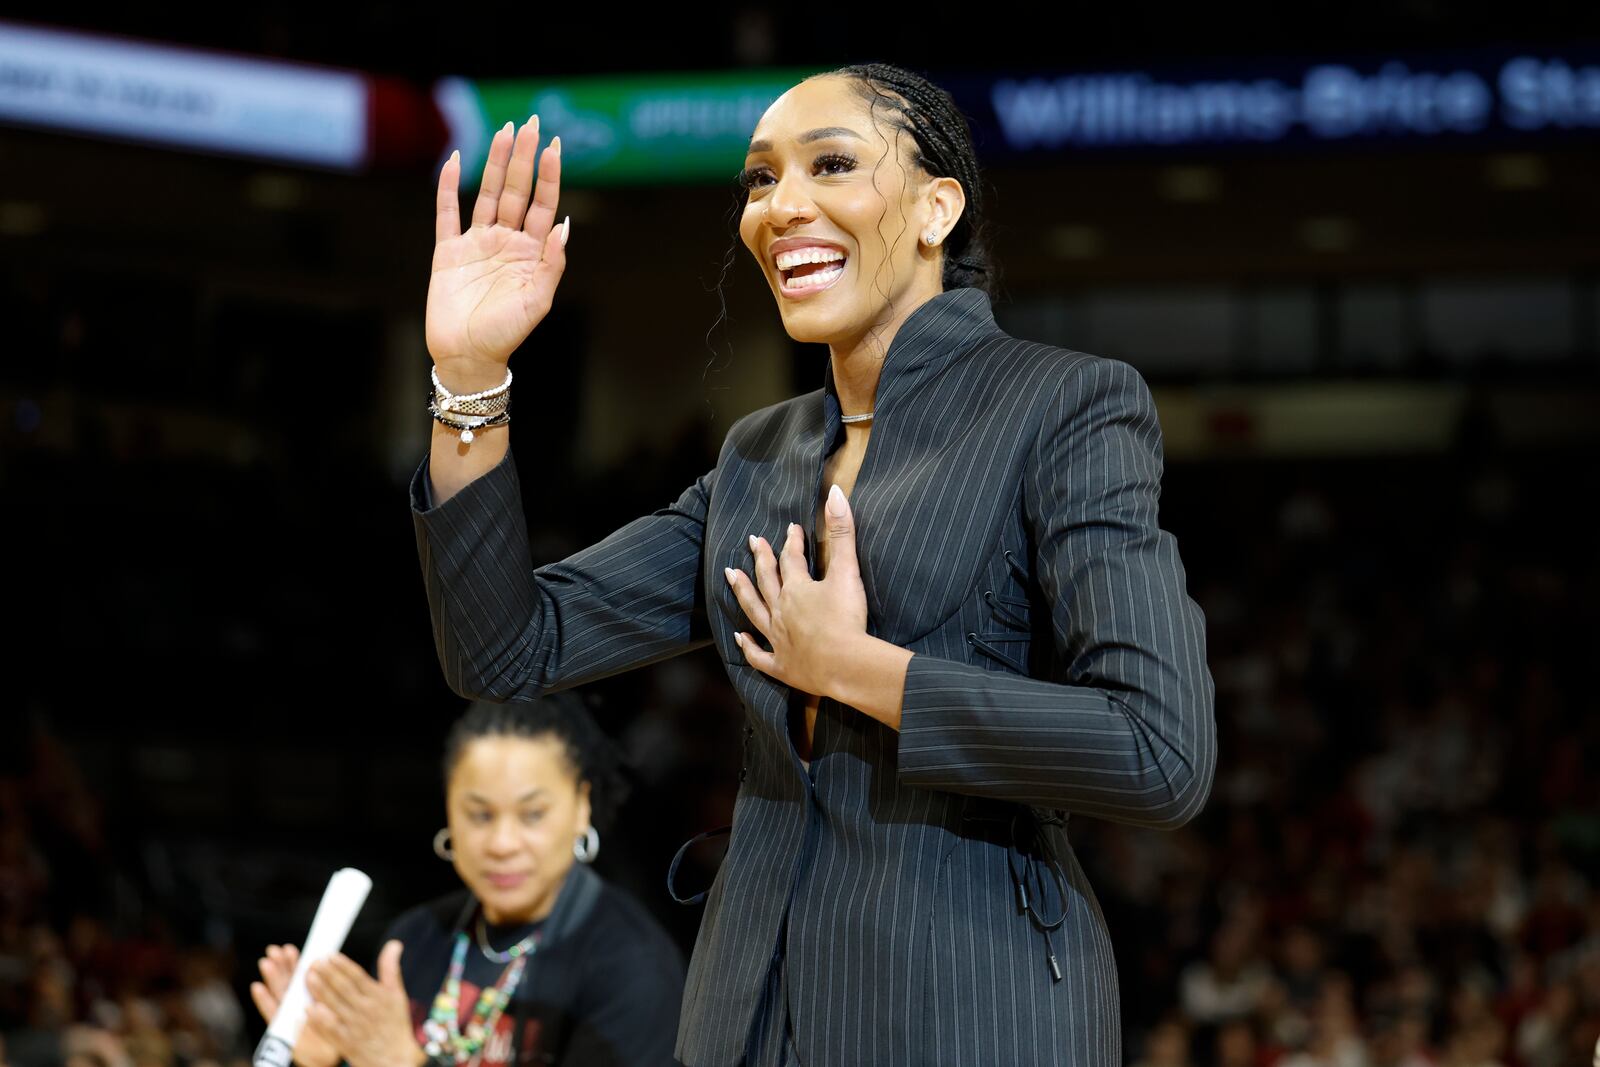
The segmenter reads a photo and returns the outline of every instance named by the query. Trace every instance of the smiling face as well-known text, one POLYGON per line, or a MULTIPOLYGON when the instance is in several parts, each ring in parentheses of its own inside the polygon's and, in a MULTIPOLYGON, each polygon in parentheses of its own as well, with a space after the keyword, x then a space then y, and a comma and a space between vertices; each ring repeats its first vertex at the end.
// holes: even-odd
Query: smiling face
POLYGON ((955 179, 929 177, 917 164, 913 137, 891 123, 885 106, 872 107, 851 79, 827 74, 800 83, 773 103, 755 128, 741 180, 749 193, 740 222, 740 238, 755 258, 775 296, 787 331, 794 340, 852 347, 873 328, 894 327, 923 302, 942 291, 942 262, 940 248, 925 241, 930 232, 941 239, 956 223, 965 199, 955 179))
POLYGON ((574 860, 573 842, 590 827, 589 787, 579 780, 560 739, 549 734, 534 738, 490 735, 468 742, 450 774, 447 787, 447 814, 456 871, 481 903, 491 923, 533 921, 547 915, 574 860))

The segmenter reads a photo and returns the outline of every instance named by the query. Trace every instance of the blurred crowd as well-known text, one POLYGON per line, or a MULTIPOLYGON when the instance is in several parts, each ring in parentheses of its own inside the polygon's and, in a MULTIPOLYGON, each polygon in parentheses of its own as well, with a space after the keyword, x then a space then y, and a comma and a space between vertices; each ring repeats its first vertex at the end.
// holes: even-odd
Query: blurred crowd
POLYGON ((1222 752, 1212 800, 1203 816, 1177 833, 1158 834, 1088 823, 1076 839, 1102 893, 1119 955, 1133 1062, 1143 1067, 1578 1067, 1591 1063, 1600 1031, 1600 782, 1591 770, 1600 754, 1600 725, 1585 677, 1596 635, 1597 563, 1574 503, 1594 481, 1591 459, 1570 455, 1530 456, 1512 464, 1469 434, 1454 462, 1353 463, 1345 471, 1241 470, 1238 483, 1182 484, 1183 550, 1207 616, 1222 752))
POLYGON ((8 1067, 234 1067, 248 1062, 244 1010, 234 985, 235 964, 230 952, 175 933, 160 912, 145 906, 143 890, 119 866, 115 850, 103 832, 103 807, 71 754, 43 730, 21 739, 8 729, 7 741, 26 747, 25 759, 10 746, 11 765, 0 779, 0 1065, 8 1067))
MULTIPOLYGON (((1222 756, 1209 808, 1186 828, 1163 834, 1082 819, 1068 825, 1105 909, 1118 953, 1129 1062, 1144 1067, 1564 1067, 1589 1063, 1600 1031, 1600 777, 1600 725, 1583 679, 1593 651, 1600 577, 1577 507, 1597 468, 1583 455, 1505 455, 1469 434, 1452 457, 1290 463, 1256 459, 1169 467, 1161 521, 1178 536, 1192 591, 1207 615, 1222 756)), ((173 924, 149 889, 136 841, 111 839, 104 798, 48 728, 14 738, 0 780, 0 1066, 219 1067, 243 1063, 260 1028, 241 998, 260 946, 230 941, 228 925, 173 924)), ((738 712, 710 660, 690 657, 605 684, 602 699, 638 712, 613 719, 638 783, 610 849, 611 875, 659 910, 688 948, 699 912, 667 907, 660 891, 661 857, 692 831, 723 821, 735 783, 738 712)), ((551 549, 592 531, 534 532, 551 549)), ((713 854, 688 873, 709 880, 713 854)))

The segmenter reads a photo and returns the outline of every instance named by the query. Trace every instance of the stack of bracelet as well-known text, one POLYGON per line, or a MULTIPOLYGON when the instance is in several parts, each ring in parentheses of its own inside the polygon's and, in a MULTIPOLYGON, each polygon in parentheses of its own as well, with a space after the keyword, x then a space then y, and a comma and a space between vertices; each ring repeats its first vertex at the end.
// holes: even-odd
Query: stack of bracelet
POLYGON ((475 431, 483 428, 507 424, 509 420, 511 371, 507 369, 505 380, 496 387, 473 394, 452 394, 441 384, 435 368, 431 373, 433 389, 428 408, 433 418, 443 425, 458 431, 461 443, 470 445, 474 439, 475 431))

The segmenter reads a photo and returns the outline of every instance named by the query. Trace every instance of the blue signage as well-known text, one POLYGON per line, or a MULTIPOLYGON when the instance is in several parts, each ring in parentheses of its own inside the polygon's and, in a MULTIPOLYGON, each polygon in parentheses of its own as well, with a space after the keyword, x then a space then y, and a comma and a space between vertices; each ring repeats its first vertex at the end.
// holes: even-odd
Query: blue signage
POLYGON ((980 153, 986 156, 1066 152, 1137 151, 1280 145, 1331 145, 1400 141, 1433 142, 1600 134, 1600 55, 1576 55, 1568 50, 1467 55, 1428 59, 1394 57, 1360 62, 1321 61, 1305 65, 1182 76, 1137 70, 955 80, 949 82, 959 104, 973 120, 980 153))

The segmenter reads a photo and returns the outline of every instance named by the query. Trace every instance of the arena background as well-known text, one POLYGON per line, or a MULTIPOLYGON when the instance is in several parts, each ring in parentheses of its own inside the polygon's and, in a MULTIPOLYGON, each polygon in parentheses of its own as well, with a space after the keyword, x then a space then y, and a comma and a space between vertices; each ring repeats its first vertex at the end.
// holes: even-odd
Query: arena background
MULTIPOLYGON (((196 1067, 240 1061, 261 1031, 243 993, 262 944, 301 937, 330 870, 354 864, 376 881, 350 949, 367 959, 390 916, 455 882, 428 846, 442 819, 439 744, 461 702, 443 686, 432 646, 403 485, 425 453, 423 317, 435 168, 456 128, 435 107, 437 87, 672 73, 737 85, 874 58, 910 65, 996 108, 980 127, 1005 286, 998 316, 1014 333, 1133 362, 1154 386, 1168 445, 1162 508, 1207 619, 1222 758, 1209 808, 1174 834, 1074 822, 1118 950, 1129 1062, 1153 1065, 1577 1065, 1600 1036, 1600 797, 1593 671, 1600 583, 1590 511, 1600 476, 1600 28, 1579 11, 1409 3, 1284 9, 1051 11, 709 7, 649 18, 548 15, 531 6, 475 5, 472 14, 357 2, 336 11, 278 2, 204 14, 14 5, 0 21, 0 465, 8 611, 0 752, 0 1064, 63 1062, 68 1048, 94 1049, 105 1063, 196 1067), (180 46, 229 67, 267 58, 360 75, 373 131, 341 164, 208 150, 26 113, 36 34, 64 29, 105 40, 180 46), (1304 86, 1319 69, 1327 110, 1268 137, 1275 97, 1199 131, 1182 101, 1222 84, 1304 86), (1084 125, 1096 84, 1131 92, 1127 124, 1084 125), (1034 92, 1024 134, 1000 109, 1034 92)), ((718 178, 622 170, 568 181, 572 260, 554 312, 516 359, 517 450, 537 551, 551 560, 676 497, 740 413, 819 384, 825 352, 787 341, 754 269, 730 251, 731 168, 718 178)), ((738 710, 712 658, 696 654, 592 687, 587 698, 630 757, 636 789, 598 864, 653 908, 688 950, 699 915, 664 896, 665 862, 684 837, 724 822, 736 787, 738 710)))

